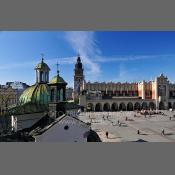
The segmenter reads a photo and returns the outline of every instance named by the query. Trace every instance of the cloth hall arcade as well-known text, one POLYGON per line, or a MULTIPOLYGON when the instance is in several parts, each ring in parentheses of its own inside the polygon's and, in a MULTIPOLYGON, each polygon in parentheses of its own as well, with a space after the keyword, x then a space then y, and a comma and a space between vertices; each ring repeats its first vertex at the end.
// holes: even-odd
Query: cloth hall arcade
POLYGON ((153 109, 151 110, 158 109, 163 110, 173 108, 171 109, 175 109, 175 84, 171 83, 168 79, 163 73, 156 77, 154 81, 145 82, 147 81, 128 83, 129 82, 124 83, 118 82, 86 82, 84 76, 84 70, 82 65, 80 56, 78 56, 74 71, 74 99, 79 97, 79 104, 87 110, 96 111, 124 111, 129 110, 127 111, 146 109, 153 109))

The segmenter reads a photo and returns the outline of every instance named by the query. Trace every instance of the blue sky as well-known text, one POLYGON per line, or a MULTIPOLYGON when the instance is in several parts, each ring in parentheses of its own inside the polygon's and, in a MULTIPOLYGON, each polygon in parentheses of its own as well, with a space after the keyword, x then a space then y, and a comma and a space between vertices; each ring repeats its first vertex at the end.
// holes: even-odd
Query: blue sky
POLYGON ((140 81, 144 79, 148 81, 163 73, 168 77, 170 81, 175 81, 175 32, 111 32, 79 31, 75 32, 53 31, 32 31, 34 32, 20 31, 16 32, 8 31, 2 31, 0 34, 0 84, 4 84, 8 81, 20 81, 25 82, 31 85, 35 83, 35 74, 34 67, 41 59, 41 53, 44 53, 45 62, 51 67, 50 78, 56 74, 56 64, 58 61, 60 65, 59 67, 61 76, 68 82, 68 86, 73 86, 73 69, 77 53, 80 53, 84 65, 86 82, 87 80, 95 81, 100 81, 129 82, 140 81))

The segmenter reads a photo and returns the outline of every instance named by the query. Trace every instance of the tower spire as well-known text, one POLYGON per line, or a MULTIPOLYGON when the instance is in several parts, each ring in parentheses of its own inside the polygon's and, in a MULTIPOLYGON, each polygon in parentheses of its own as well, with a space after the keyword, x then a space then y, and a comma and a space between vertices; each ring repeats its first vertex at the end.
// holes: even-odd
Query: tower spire
POLYGON ((80 55, 78 51, 77 58, 77 62, 81 62, 80 55))

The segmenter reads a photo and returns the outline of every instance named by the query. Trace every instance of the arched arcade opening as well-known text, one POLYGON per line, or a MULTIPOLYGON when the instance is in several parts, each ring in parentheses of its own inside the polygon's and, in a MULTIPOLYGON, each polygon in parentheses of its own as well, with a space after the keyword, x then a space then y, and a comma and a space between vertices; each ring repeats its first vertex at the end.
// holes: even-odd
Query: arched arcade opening
POLYGON ((152 102, 150 102, 149 105, 149 109, 151 110, 155 110, 156 109, 156 105, 152 102))
POLYGON ((165 103, 161 102, 159 104, 159 110, 164 110, 165 108, 164 104, 165 103))
POLYGON ((143 110, 147 110, 147 103, 145 102, 142 103, 142 108, 143 110))
POLYGON ((119 108, 120 111, 126 111, 126 105, 124 103, 120 103, 119 108))
POLYGON ((95 106, 95 111, 98 112, 102 111, 102 105, 99 103, 98 102, 95 106))
POLYGON ((118 104, 114 103, 113 103, 111 107, 111 111, 118 111, 118 104))
POLYGON ((133 105, 130 101, 127 105, 127 111, 133 111, 133 105))
POLYGON ((140 110, 141 106, 140 108, 140 103, 136 102, 134 105, 134 110, 140 110))
POLYGON ((103 110, 106 111, 110 111, 110 107, 109 103, 105 103, 103 107, 103 110))

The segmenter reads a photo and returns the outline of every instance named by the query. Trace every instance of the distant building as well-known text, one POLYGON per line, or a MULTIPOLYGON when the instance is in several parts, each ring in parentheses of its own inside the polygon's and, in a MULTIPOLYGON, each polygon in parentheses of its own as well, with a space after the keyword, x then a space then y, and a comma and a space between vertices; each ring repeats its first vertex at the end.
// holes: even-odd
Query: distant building
POLYGON ((17 96, 17 100, 19 100, 20 97, 24 90, 28 88, 30 86, 25 83, 16 81, 14 82, 8 82, 7 81, 6 86, 11 86, 13 90, 14 88, 16 91, 17 96))
POLYGON ((67 88, 66 89, 66 100, 73 100, 73 88, 69 88, 71 87, 67 88))
POLYGON ((26 83, 18 82, 7 82, 6 85, 0 85, 0 115, 3 115, 7 109, 8 107, 12 106, 17 105, 19 98, 25 89, 29 87, 26 83))
POLYGON ((5 86, 1 85, 0 88, 0 116, 4 115, 6 112, 9 106, 11 106, 16 105, 18 100, 16 90, 14 89, 10 86, 5 86))
POLYGON ((7 81, 6 86, 11 86, 13 89, 17 89, 21 90, 25 89, 29 87, 30 86, 25 83, 16 81, 14 82, 8 82, 7 81))

